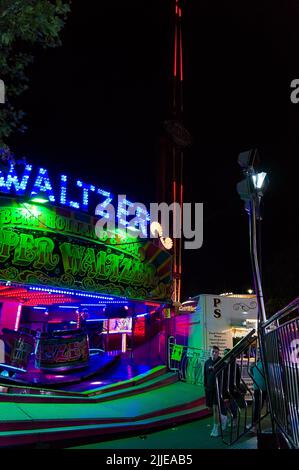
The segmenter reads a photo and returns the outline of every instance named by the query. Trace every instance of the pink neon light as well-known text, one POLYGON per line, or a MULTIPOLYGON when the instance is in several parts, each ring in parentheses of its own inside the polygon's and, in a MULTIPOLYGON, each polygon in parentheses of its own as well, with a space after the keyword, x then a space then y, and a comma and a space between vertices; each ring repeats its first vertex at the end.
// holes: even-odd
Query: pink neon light
POLYGON ((18 306, 16 318, 14 330, 17 331, 18 331, 20 322, 22 308, 22 304, 19 304, 18 306))

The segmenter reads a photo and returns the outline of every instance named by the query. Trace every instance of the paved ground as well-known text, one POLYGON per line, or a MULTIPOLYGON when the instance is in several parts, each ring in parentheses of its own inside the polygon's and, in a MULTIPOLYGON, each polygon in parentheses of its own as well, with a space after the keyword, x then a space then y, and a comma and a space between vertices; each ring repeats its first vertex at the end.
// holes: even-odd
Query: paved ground
POLYGON ((125 438, 77 447, 79 449, 227 449, 231 448, 238 449, 257 449, 257 437, 251 433, 246 434, 238 443, 230 447, 222 442, 221 438, 211 438, 210 434, 212 427, 212 418, 206 418, 172 428, 144 435, 139 435, 135 437, 125 438))

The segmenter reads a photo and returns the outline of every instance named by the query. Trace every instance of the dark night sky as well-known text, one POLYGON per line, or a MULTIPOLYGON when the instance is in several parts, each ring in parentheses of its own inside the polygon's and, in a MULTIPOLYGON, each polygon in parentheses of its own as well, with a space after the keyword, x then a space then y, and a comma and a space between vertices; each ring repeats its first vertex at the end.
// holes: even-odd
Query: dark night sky
MULTIPOLYGON (((264 168, 269 173, 271 185, 265 199, 265 216, 263 224, 263 267, 270 283, 273 262, 284 260, 275 268, 282 280, 290 269, 297 271, 298 265, 296 219, 298 213, 297 178, 299 147, 299 107, 290 103, 290 80, 299 78, 298 43, 299 6, 297 1, 188 0, 184 23, 185 71, 185 122, 193 137, 193 146, 185 156, 185 201, 204 203, 204 244, 201 250, 184 252, 183 297, 200 293, 219 293, 224 290, 242 292, 251 285, 247 227, 247 218, 235 189, 241 175, 237 162, 238 152, 253 147, 259 148, 264 168)), ((29 131, 11 142, 18 154, 26 154, 29 161, 65 171, 118 193, 126 193, 129 199, 147 203, 155 200, 161 123, 170 116, 171 82, 172 25, 170 20, 171 0, 84 1, 74 0, 71 15, 62 36, 62 47, 37 54, 31 73, 31 88, 24 97, 23 106, 28 113, 27 120, 29 131)))

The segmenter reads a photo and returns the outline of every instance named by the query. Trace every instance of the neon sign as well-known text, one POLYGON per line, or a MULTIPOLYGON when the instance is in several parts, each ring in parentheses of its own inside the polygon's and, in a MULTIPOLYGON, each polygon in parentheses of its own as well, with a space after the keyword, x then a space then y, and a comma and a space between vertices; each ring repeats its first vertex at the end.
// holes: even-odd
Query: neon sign
POLYGON ((56 178, 50 177, 48 170, 40 167, 35 169, 30 164, 20 165, 11 164, 7 171, 0 169, 0 192, 11 195, 22 196, 29 198, 42 198, 46 202, 90 213, 92 201, 93 201, 93 209, 97 207, 96 214, 102 217, 109 218, 107 207, 115 202, 117 208, 117 216, 120 225, 125 227, 129 224, 126 219, 126 215, 132 215, 128 209, 134 207, 135 212, 141 226, 145 227, 150 219, 148 212, 141 205, 135 204, 123 197, 116 199, 116 197, 110 192, 79 180, 77 180, 71 184, 67 175, 63 174, 56 178))
POLYGON ((12 281, 23 284, 54 286, 76 290, 95 292, 135 299, 144 298, 166 300, 170 295, 170 259, 166 254, 155 248, 162 258, 160 262, 166 267, 159 271, 159 265, 149 262, 148 256, 144 249, 140 249, 138 258, 129 254, 119 252, 111 246, 92 244, 69 237, 65 238, 61 235, 56 235, 54 239, 34 233, 21 232, 2 228, 0 232, 0 279, 12 281))
POLYGON ((82 333, 70 338, 43 338, 38 341, 36 353, 36 366, 42 368, 48 369, 63 368, 68 369, 66 368, 87 364, 89 356, 88 340, 86 334, 82 333))
POLYGON ((36 206, 8 197, 0 199, 0 280, 14 282, 27 285, 31 289, 40 292, 46 288, 55 294, 73 291, 80 292, 82 296, 90 297, 103 294, 132 299, 144 299, 169 301, 171 294, 171 255, 157 246, 141 239, 130 244, 131 238, 98 238, 94 231, 96 217, 88 214, 64 208, 42 205, 36 206))

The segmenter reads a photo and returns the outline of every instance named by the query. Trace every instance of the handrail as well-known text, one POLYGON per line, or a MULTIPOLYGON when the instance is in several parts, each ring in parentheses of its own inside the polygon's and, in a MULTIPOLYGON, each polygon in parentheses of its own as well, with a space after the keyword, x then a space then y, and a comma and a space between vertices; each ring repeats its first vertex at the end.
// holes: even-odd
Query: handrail
POLYGON ((246 349, 245 346, 248 347, 257 338, 253 338, 253 336, 256 332, 256 330, 252 329, 249 333, 240 340, 227 354, 218 361, 214 367, 214 368, 215 373, 220 369, 224 366, 223 365, 230 361, 231 358, 234 358, 239 355, 242 351, 242 350, 246 349))
POLYGON ((297 307, 299 307, 299 297, 296 298, 296 299, 291 302, 285 307, 279 311, 275 314, 269 319, 264 323, 262 325, 263 328, 267 328, 269 325, 277 320, 281 319, 284 315, 289 313, 297 307))
POLYGON ((268 413, 268 409, 262 414, 263 405, 265 397, 254 377, 253 370, 257 362, 257 348, 252 348, 253 344, 257 341, 256 332, 253 328, 248 334, 237 343, 231 351, 230 351, 215 364, 213 368, 215 374, 217 397, 217 404, 221 435, 223 442, 228 445, 234 444, 255 426, 260 427, 260 422, 268 413), (228 421, 230 425, 230 429, 227 433, 226 426, 228 421))

